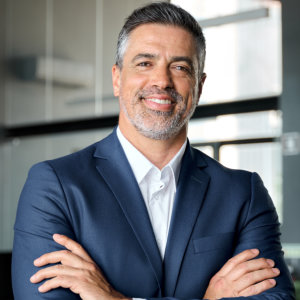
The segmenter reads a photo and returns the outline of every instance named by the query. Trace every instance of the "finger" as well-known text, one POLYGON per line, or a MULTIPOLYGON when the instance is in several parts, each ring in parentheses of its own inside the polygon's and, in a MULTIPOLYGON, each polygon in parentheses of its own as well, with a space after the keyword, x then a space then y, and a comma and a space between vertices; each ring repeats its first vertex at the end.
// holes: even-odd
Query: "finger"
POLYGON ((259 294, 275 286, 276 285, 276 281, 273 279, 268 279, 253 285, 245 289, 239 293, 240 296, 247 297, 259 294))
POLYGON ((59 276, 48 280, 44 283, 38 288, 39 292, 44 293, 45 293, 53 289, 55 289, 59 287, 66 288, 70 288, 72 291, 73 292, 77 294, 79 293, 79 290, 75 287, 77 286, 75 282, 76 278, 75 278, 71 276, 59 276))
POLYGON ((278 276, 280 273, 279 269, 275 268, 268 268, 270 269, 265 269, 248 273, 235 282, 235 289, 240 292, 254 285, 269 279, 273 279, 273 278, 278 276))
POLYGON ((80 270, 69 266, 60 265, 56 265, 54 266, 48 267, 38 271, 30 278, 30 281, 33 283, 37 283, 45 279, 51 278, 59 276, 78 276, 80 272, 80 270))
POLYGON ((259 254, 259 250, 257 249, 249 249, 240 253, 228 260, 225 264, 216 275, 224 277, 225 276, 228 274, 239 264, 254 258, 259 254))
POLYGON ((40 267, 49 264, 62 263, 60 264, 71 266, 77 268, 84 268, 89 269, 90 262, 85 261, 84 259, 73 253, 68 250, 60 250, 62 251, 58 251, 47 253, 38 258, 34 261, 34 265, 38 267, 40 267))
POLYGON ((275 264, 273 260, 262 258, 258 258, 260 259, 254 259, 238 264, 227 276, 228 280, 238 280, 242 276, 248 273, 250 273, 258 270, 267 269, 271 269, 275 264))
MULTIPOLYGON (((124 296, 118 292, 114 290, 106 283, 100 284, 100 282, 95 282, 83 280, 77 277, 70 275, 60 275, 55 277, 48 280, 41 285, 40 285, 38 289, 40 293, 45 293, 49 291, 60 287, 65 288, 69 288, 74 294, 79 294, 82 299, 87 299, 87 297, 82 297, 82 293, 86 294, 87 292, 90 293, 93 286, 97 288, 98 293, 97 296, 97 300, 102 294, 108 296, 108 293, 115 297, 124 298, 124 296), (99 291, 101 294, 100 296, 99 291)), ((99 299, 106 299, 107 298, 101 297, 99 299)), ((93 298, 89 297, 88 299, 95 299, 93 296, 93 298)))
POLYGON ((64 235, 56 234, 54 234, 53 237, 54 241, 63 246, 69 250, 73 253, 81 257, 85 260, 90 262, 94 262, 93 261, 91 258, 81 245, 68 237, 64 235))

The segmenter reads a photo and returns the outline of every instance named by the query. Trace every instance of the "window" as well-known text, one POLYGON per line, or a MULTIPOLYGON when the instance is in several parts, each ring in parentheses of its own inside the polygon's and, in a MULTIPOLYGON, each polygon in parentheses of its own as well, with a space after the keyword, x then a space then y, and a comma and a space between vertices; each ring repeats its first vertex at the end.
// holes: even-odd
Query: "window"
MULTIPOLYGON (((281 9, 280 1, 246 0, 230 0, 226 1, 212 0, 172 0, 171 2, 182 7, 191 13, 199 22, 203 29, 207 44, 207 55, 205 69, 207 76, 198 109, 201 110, 201 105, 213 105, 218 103, 231 102, 233 113, 235 101, 254 99, 258 100, 267 97, 276 97, 280 95, 282 90, 281 9)), ((281 146, 278 140, 281 134, 281 115, 279 111, 270 110, 243 114, 216 115, 210 118, 193 119, 189 126, 189 138, 192 144, 218 160, 227 167, 259 172, 274 202, 281 219, 282 185, 281 146)))
POLYGON ((208 74, 200 104, 256 98, 260 98, 273 95, 279 95, 282 89, 281 68, 281 5, 279 1, 245 0, 229 0, 225 1, 213 0, 192 0, 188 1, 178 0, 170 1, 182 7, 191 13, 202 25, 207 44, 207 54, 205 72, 208 74))

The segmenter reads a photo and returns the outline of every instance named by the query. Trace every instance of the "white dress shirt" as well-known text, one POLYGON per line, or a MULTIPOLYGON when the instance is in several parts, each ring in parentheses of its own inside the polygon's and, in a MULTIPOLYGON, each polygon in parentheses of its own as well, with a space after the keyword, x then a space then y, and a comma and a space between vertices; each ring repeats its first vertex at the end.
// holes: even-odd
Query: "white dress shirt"
POLYGON ((177 153, 167 165, 161 170, 160 170, 154 165, 139 151, 126 139, 118 127, 117 130, 117 135, 123 149, 135 176, 145 202, 146 206, 162 259, 164 258, 164 256, 167 240, 172 211, 176 190, 176 185, 179 175, 181 162, 186 146, 187 142, 185 142, 177 153))

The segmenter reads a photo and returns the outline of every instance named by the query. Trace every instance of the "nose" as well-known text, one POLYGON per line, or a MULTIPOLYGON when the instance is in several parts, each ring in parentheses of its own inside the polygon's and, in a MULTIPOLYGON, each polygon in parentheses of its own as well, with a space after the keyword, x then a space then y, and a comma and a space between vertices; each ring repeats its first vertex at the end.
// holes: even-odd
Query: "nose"
POLYGON ((155 86, 161 89, 173 88, 174 86, 170 70, 169 69, 167 66, 157 66, 153 71, 151 78, 151 85, 154 86, 155 86))

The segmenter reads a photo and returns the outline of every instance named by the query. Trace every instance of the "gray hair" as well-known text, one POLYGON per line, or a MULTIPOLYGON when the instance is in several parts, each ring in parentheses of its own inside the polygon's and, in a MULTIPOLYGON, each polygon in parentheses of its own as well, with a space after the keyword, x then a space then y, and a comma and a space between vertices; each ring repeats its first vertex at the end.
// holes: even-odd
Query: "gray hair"
POLYGON ((198 56, 199 76, 201 76, 203 72, 205 59, 206 50, 205 39, 201 28, 195 19, 185 10, 175 5, 165 2, 155 2, 157 3, 152 3, 137 9, 127 18, 125 23, 119 34, 117 46, 116 61, 116 65, 120 68, 122 68, 123 58, 126 49, 130 34, 137 27, 144 24, 154 23, 168 25, 178 26, 186 30, 194 36, 196 43, 198 56))

